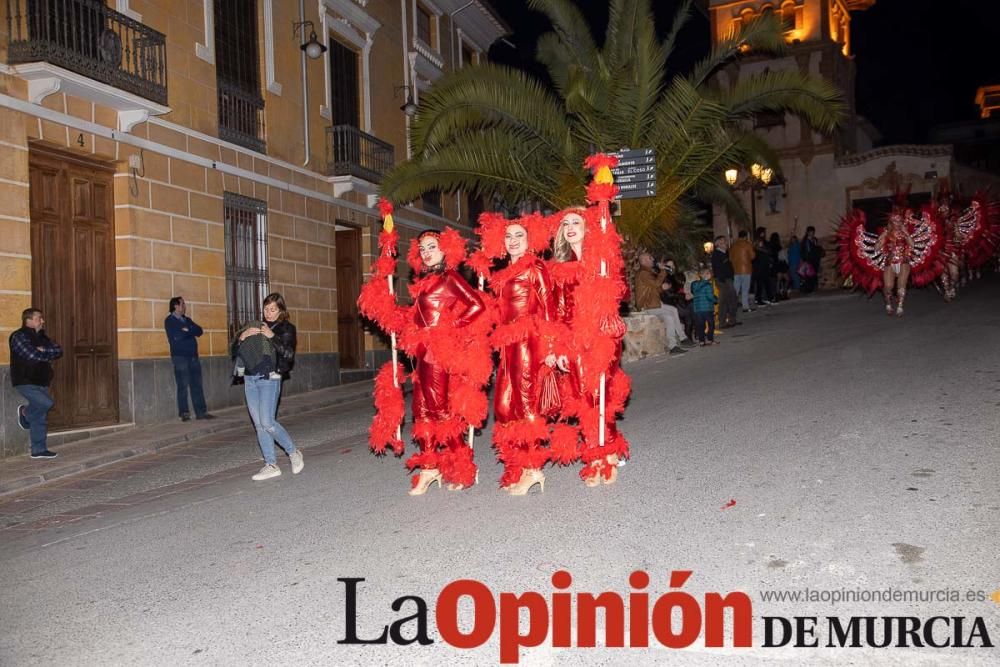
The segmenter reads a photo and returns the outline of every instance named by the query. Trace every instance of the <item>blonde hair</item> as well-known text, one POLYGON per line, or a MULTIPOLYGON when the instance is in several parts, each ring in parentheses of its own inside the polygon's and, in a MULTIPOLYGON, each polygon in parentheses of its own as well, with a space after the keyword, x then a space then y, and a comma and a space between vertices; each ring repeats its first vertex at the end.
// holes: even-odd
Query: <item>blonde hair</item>
POLYGON ((583 207, 572 207, 563 211, 560 220, 558 228, 555 235, 553 247, 553 256, 556 261, 560 262, 564 262, 572 260, 574 256, 570 243, 565 238, 563 231, 562 221, 570 214, 575 214, 579 215, 586 229, 586 219, 584 215, 586 209, 583 207))

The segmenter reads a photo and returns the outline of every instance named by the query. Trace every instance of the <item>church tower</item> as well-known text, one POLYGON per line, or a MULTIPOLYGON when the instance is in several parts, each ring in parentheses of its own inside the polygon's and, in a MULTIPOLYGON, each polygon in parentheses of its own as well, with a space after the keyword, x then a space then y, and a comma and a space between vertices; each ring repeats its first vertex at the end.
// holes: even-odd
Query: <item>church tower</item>
MULTIPOLYGON (((843 211, 840 198, 835 195, 838 188, 833 172, 837 158, 871 149, 875 131, 855 111, 855 69, 852 51, 851 12, 868 9, 877 0, 709 0, 713 45, 717 43, 748 22, 769 13, 780 17, 789 49, 782 57, 748 55, 718 74, 719 85, 729 87, 744 77, 767 70, 774 71, 794 68, 824 77, 842 90, 848 107, 845 121, 840 131, 831 137, 820 134, 798 117, 782 113, 759 114, 754 120, 754 129, 778 152, 783 181, 756 192, 756 226, 768 227, 768 233, 779 232, 785 241, 793 231, 801 238, 806 227, 813 224, 821 236, 832 233, 832 223, 843 211)), ((748 171, 749 165, 738 165, 742 175, 748 171)), ((749 192, 744 192, 745 203, 750 211, 749 192)), ((726 224, 717 225, 718 231, 725 232, 726 224)))

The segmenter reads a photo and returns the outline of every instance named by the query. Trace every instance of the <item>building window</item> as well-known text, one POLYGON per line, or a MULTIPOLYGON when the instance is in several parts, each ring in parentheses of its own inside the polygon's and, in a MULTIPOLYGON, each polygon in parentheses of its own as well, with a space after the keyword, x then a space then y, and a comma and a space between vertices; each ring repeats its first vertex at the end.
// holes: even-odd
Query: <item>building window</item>
POLYGON ((783 5, 781 11, 781 17, 783 32, 790 32, 798 29, 797 16, 798 13, 793 2, 788 2, 783 5))
POLYGON ((360 90, 359 57, 355 51, 336 40, 330 39, 329 46, 331 123, 335 126, 342 125, 349 125, 353 127, 359 127, 360 110, 360 90))
POLYGON ((441 197, 439 192, 434 191, 424 193, 421 198, 422 207, 425 212, 440 216, 442 214, 441 197))
POLYGON ((785 125, 785 116, 784 112, 776 111, 761 111, 754 114, 754 129, 778 127, 785 125))
POLYGON ((467 45, 463 43, 461 51, 462 55, 462 62, 463 66, 471 65, 475 64, 477 60, 476 55, 474 50, 467 45))
POLYGON ((261 319, 261 303, 269 291, 267 236, 266 202, 229 192, 224 192, 224 225, 228 324, 230 338, 247 323, 261 319))
POLYGON ((434 33, 434 27, 435 17, 431 11, 418 2, 416 5, 416 33, 418 38, 425 44, 433 49, 437 50, 437 46, 434 33))
POLYGON ((260 152, 265 152, 264 133, 264 102, 261 92, 258 40, 257 0, 214 0, 214 23, 218 96, 218 110, 220 138, 260 152))

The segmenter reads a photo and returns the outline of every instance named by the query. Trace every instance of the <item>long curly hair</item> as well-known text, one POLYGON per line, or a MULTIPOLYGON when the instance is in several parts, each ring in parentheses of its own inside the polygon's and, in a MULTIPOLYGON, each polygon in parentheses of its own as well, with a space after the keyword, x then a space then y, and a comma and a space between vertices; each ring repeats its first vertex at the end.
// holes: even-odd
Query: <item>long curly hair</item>
POLYGON ((565 209, 552 216, 556 221, 553 227, 554 238, 553 249, 553 256, 556 261, 560 262, 564 262, 572 260, 574 256, 570 243, 566 240, 562 230, 562 221, 572 214, 578 215, 582 220, 585 231, 587 222, 586 217, 587 208, 578 206, 565 209))

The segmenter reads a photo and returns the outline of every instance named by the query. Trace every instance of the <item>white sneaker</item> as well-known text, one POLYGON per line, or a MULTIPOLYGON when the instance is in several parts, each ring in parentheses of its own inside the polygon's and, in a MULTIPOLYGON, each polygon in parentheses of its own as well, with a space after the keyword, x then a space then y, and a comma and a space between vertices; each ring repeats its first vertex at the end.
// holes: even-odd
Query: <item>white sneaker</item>
POLYGON ((259 472, 252 476, 252 481, 261 481, 279 476, 282 474, 277 465, 269 464, 261 468, 259 472))
POLYGON ((304 466, 303 456, 300 450, 296 449, 289 456, 291 464, 291 470, 293 474, 299 474, 303 470, 304 466))

